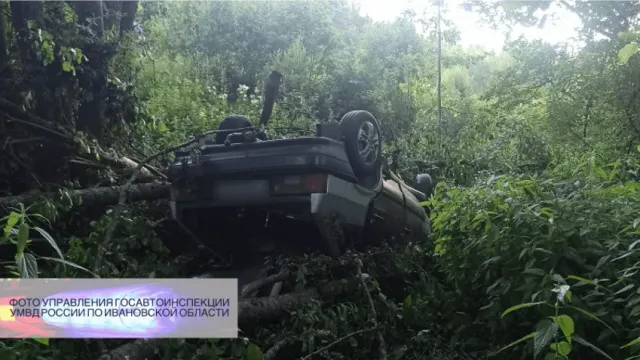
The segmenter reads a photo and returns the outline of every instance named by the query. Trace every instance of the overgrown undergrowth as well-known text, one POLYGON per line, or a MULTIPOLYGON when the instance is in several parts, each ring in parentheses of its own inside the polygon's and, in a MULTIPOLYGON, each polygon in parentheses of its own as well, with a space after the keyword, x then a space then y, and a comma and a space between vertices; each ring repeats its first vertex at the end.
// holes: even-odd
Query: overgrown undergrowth
MULTIPOLYGON (((389 350, 396 359, 429 356, 434 358, 485 357, 526 359, 539 356, 580 359, 605 358, 618 359, 638 355, 640 296, 636 278, 640 265, 638 250, 640 243, 640 184, 627 169, 621 172, 619 164, 601 167, 587 159, 584 166, 565 180, 553 180, 553 172, 546 178, 498 176, 487 178, 468 188, 441 183, 431 201, 433 234, 429 241, 404 248, 376 248, 363 255, 372 281, 372 290, 389 350)), ((216 355, 231 358, 259 359, 268 349, 285 341, 283 357, 311 353, 343 336, 368 327, 367 307, 359 294, 332 306, 314 301, 282 322, 250 329, 239 340, 167 341, 159 351, 183 358, 205 358, 216 355)), ((180 271, 171 267, 167 251, 159 240, 162 235, 147 208, 136 205, 122 215, 121 225, 106 253, 103 267, 96 270, 99 276, 140 277, 179 276, 180 271)), ((37 353, 46 358, 61 358, 72 352, 82 353, 79 359, 97 358, 99 352, 87 350, 85 342, 73 340, 51 340, 48 345, 18 340, 3 343, 3 352, 15 357, 37 353)), ((62 248, 65 261, 91 270, 97 249, 112 214, 90 223, 86 235, 71 238, 62 248)), ((313 255, 303 259, 278 261, 294 270, 299 286, 323 282, 331 263, 327 258, 313 255)), ((375 349, 376 342, 374 334, 363 333, 315 355, 319 358, 366 358, 377 356, 375 350, 354 357, 354 353, 363 347, 375 349)), ((41 276, 92 276, 78 267, 38 260, 41 276)), ((12 215, 4 218, 5 237, 11 241, 23 236, 20 221, 12 215)), ((57 221, 72 213, 62 204, 57 221)), ((99 342, 107 349, 122 343, 110 340, 99 342)), ((18 271, 17 276, 32 277, 36 275, 18 271)), ((27 218, 41 218, 36 213, 27 218)), ((53 226, 47 230, 57 235, 53 226)), ((22 253, 30 253, 27 245, 22 253)))

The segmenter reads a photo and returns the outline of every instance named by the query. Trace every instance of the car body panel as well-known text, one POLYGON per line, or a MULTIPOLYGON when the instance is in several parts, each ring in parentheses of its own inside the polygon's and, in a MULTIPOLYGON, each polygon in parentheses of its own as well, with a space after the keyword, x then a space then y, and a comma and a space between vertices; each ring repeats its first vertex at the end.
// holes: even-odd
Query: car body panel
MULTIPOLYGON (((263 212, 268 219, 268 213, 278 213, 322 228, 327 220, 336 216, 342 225, 357 232, 395 237, 410 234, 425 237, 428 233, 428 216, 406 184, 400 186, 396 180, 383 180, 382 170, 366 181, 359 181, 352 170, 343 144, 337 140, 320 137, 303 137, 294 139, 261 141, 226 145, 199 145, 195 148, 176 152, 176 159, 169 167, 167 172, 171 185, 171 212, 174 219, 181 220, 185 219, 185 211, 218 209, 231 212, 249 209, 263 212), (325 191, 296 195, 273 195, 271 181, 279 176, 298 176, 327 173, 325 191)), ((205 215, 202 222, 217 222, 223 227, 233 222, 218 219, 216 215, 205 215)), ((325 229, 319 229, 322 237, 331 237, 325 229)))

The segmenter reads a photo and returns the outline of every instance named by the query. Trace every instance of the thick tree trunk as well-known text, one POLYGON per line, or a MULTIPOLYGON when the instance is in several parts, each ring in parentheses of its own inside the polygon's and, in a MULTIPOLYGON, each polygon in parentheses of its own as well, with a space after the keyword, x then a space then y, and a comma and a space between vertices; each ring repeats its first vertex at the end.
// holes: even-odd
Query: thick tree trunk
POLYGON ((103 20, 105 30, 109 31, 113 30, 116 34, 120 32, 120 22, 122 6, 124 1, 105 1, 103 14, 104 22, 103 20))
POLYGON ((104 30, 104 17, 103 0, 92 0, 90 1, 68 1, 69 5, 74 9, 78 16, 79 22, 84 23, 88 18, 91 29, 95 32, 98 37, 102 37, 104 30))
MULTIPOLYGON (((86 70, 83 81, 83 85, 91 90, 92 98, 83 102, 80 106, 77 126, 77 130, 84 131, 96 138, 100 144, 103 142, 104 134, 104 115, 106 106, 105 101, 106 93, 108 62, 112 55, 109 45, 97 43, 87 43, 83 49, 89 60, 89 68, 86 70)), ((69 2, 74 8, 80 20, 91 19, 90 27, 98 39, 102 39, 105 26, 104 5, 102 0, 97 1, 69 2)))
POLYGON ((122 17, 120 22, 120 26, 119 28, 121 36, 127 32, 134 29, 134 22, 137 11, 139 1, 123 1, 121 7, 122 17))
MULTIPOLYGON (((69 195, 73 198, 78 196, 82 198, 82 205, 85 206, 118 204, 119 194, 121 189, 120 185, 112 187, 102 187, 69 191, 69 195)), ((126 193, 128 201, 153 200, 169 197, 169 184, 166 182, 153 182, 144 184, 135 184, 130 187, 126 193)), ((28 194, 30 195, 23 195, 4 197, 0 198, 0 213, 2 208, 14 207, 19 203, 27 205, 38 199, 38 195, 28 194)), ((52 193, 44 196, 53 197, 58 197, 60 194, 52 193)))
MULTIPOLYGON (((239 301, 239 314, 238 321, 241 326, 261 320, 265 320, 279 318, 287 315, 291 311, 299 308, 311 300, 322 300, 331 301, 337 296, 356 290, 359 285, 359 280, 354 278, 330 282, 317 288, 308 290, 304 292, 270 297, 257 298, 239 301)), ((161 339, 139 339, 133 342, 128 343, 100 357, 98 360, 144 360, 153 357, 163 340, 161 339)))
POLYGON ((9 1, 11 12, 11 20, 19 50, 21 62, 26 76, 24 80, 24 85, 29 88, 34 90, 35 106, 34 113, 42 117, 46 117, 51 112, 50 105, 47 100, 46 91, 43 86, 46 82, 46 71, 31 48, 31 41, 29 38, 29 29, 28 24, 30 21, 35 22, 35 26, 40 29, 44 29, 43 10, 43 1, 9 1))

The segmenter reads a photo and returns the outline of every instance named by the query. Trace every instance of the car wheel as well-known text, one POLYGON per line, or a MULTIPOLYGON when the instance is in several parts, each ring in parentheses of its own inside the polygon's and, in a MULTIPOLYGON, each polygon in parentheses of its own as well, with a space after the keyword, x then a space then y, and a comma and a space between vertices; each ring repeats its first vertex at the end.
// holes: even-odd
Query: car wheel
POLYGON ((378 170, 382 163, 382 158, 381 154, 382 146, 380 127, 378 121, 371 113, 361 110, 356 110, 348 113, 343 116, 340 122, 340 128, 344 141, 346 151, 356 176, 361 177, 365 177, 378 170))
POLYGON ((433 193, 434 188, 435 186, 433 181, 430 175, 428 174, 418 174, 416 178, 416 184, 415 189, 425 194, 428 199, 433 193))

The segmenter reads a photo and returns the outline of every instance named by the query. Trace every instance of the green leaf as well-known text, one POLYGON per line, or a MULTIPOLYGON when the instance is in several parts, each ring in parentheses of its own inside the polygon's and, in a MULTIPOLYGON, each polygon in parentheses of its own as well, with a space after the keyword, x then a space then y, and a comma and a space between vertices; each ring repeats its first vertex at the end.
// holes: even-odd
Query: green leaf
POLYGON ((637 44, 633 43, 630 43, 626 45, 619 51, 618 56, 619 60, 624 64, 626 64, 632 56, 638 53, 638 48, 637 44))
POLYGON ((404 299, 404 303, 403 301, 405 307, 411 307, 413 304, 412 297, 413 296, 409 295, 404 299))
POLYGON ((557 332, 558 328, 558 324, 551 321, 545 319, 538 324, 534 338, 534 358, 538 356, 543 349, 547 347, 555 336, 557 332))
POLYGON ((559 327, 562 332, 565 336, 568 341, 571 342, 571 337, 573 334, 575 330, 574 323, 573 319, 567 315, 561 315, 556 317, 552 317, 552 319, 559 327))
POLYGON ((247 352, 246 356, 247 360, 261 360, 263 359, 263 355, 259 347, 254 344, 249 344, 247 348, 247 352))
POLYGON ((85 268, 77 264, 67 260, 58 258, 46 257, 39 257, 39 259, 57 262, 62 264, 64 265, 68 265, 75 268, 82 270, 91 274, 95 276, 97 276, 96 274, 85 268))
POLYGON ((49 345, 49 338, 33 338, 33 340, 47 346, 49 345))
POLYGON ((570 306, 570 308, 574 309, 591 319, 599 322, 605 326, 610 330, 617 336, 617 332, 610 326, 603 321, 595 315, 583 309, 574 306, 570 306))
POLYGON ((578 343, 585 346, 589 347, 601 355, 610 360, 614 360, 612 358, 603 351, 594 345, 590 343, 576 334, 574 336, 574 340, 578 343))
POLYGON ((38 271, 37 262, 35 258, 31 253, 22 253, 16 254, 15 260, 16 262, 16 266, 21 278, 37 278, 38 271))
POLYGON ((4 229, 5 237, 9 238, 11 231, 16 224, 17 224, 21 217, 21 215, 17 213, 12 211, 6 218, 6 223, 4 229))
POLYGON ((63 71, 67 72, 71 72, 72 71, 72 67, 70 63, 67 61, 66 61, 62 63, 62 67, 63 71))
POLYGON ((26 222, 22 222, 20 225, 18 233, 17 246, 17 254, 22 254, 27 246, 29 233, 29 226, 26 222))
POLYGON ((523 271, 523 274, 528 274, 540 276, 545 276, 546 274, 544 270, 537 268, 531 268, 523 271))
POLYGON ((572 348, 570 343, 563 341, 559 343, 553 343, 550 345, 552 350, 558 354, 564 357, 565 357, 570 353, 572 348))
POLYGON ((633 288, 634 286, 634 284, 630 284, 626 286, 622 289, 616 292, 614 295, 618 295, 633 288))
POLYGON ((546 303, 543 301, 538 301, 540 302, 525 303, 521 304, 511 307, 504 311, 501 317, 503 318, 506 315, 514 311, 521 310, 519 309, 527 308, 546 303))
POLYGON ((633 346, 639 344, 640 344, 640 338, 636 338, 638 339, 633 340, 626 344, 619 348, 621 349, 633 346))
POLYGON ((593 286, 597 288, 601 288, 609 292, 613 293, 613 291, 609 289, 604 286, 598 284, 592 281, 578 276, 570 275, 566 278, 569 279, 576 280, 593 286))
POLYGON ((513 342, 497 351, 496 354, 501 352, 506 349, 514 346, 529 339, 534 338, 536 334, 537 333, 533 332, 513 342))
POLYGON ((64 259, 64 257, 56 242, 45 230, 38 227, 34 227, 34 229, 40 233, 47 241, 53 248, 57 253, 59 255, 60 259, 64 259))
MULTIPOLYGON (((565 359, 554 351, 553 353, 547 353, 547 354, 544 359, 545 360, 567 360, 565 359)), ((555 343, 551 345, 553 347, 555 343)), ((555 349, 554 347, 553 349, 555 349)))

